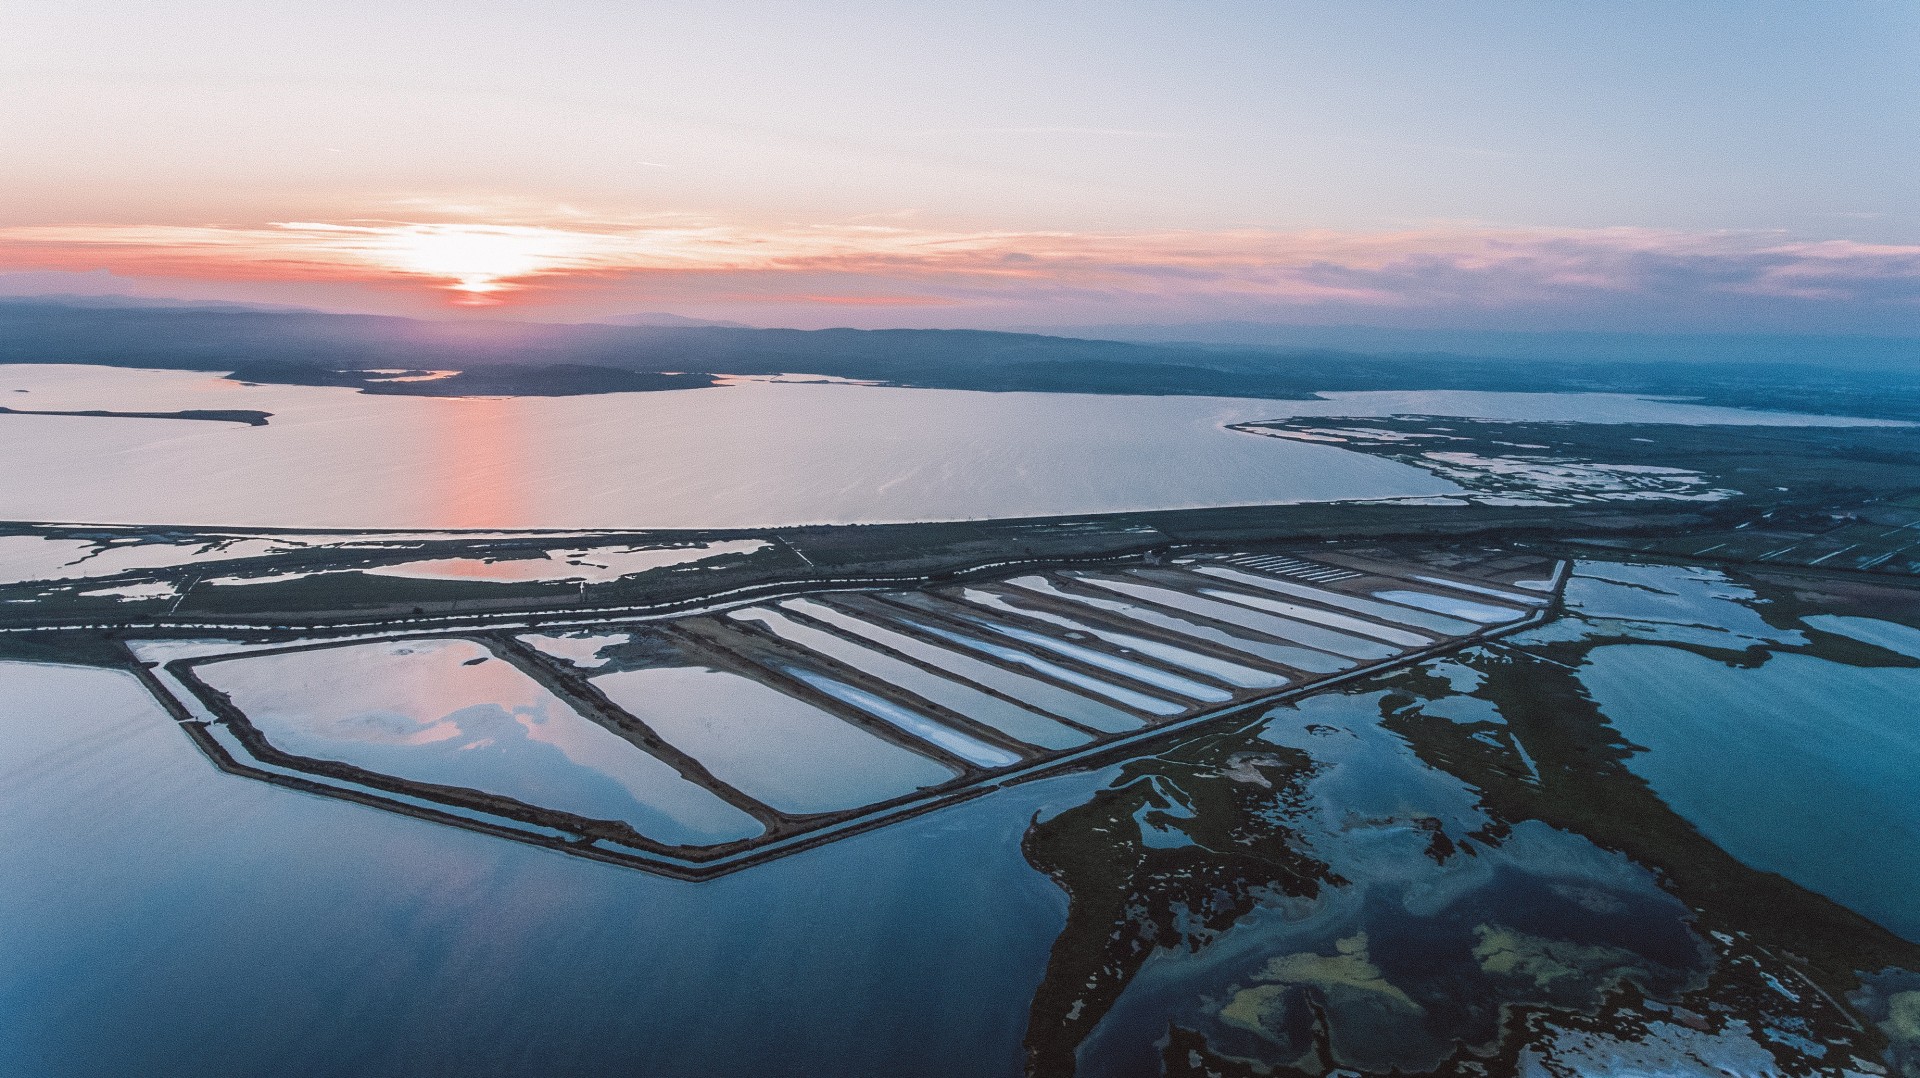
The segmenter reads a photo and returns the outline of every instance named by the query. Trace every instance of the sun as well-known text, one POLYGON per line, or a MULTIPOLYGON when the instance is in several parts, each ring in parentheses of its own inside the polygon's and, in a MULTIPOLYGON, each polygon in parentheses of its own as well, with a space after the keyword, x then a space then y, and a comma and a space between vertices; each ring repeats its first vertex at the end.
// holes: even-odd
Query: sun
POLYGON ((558 230, 523 226, 461 225, 411 225, 388 233, 376 247, 376 258, 391 268, 450 281, 446 287, 473 302, 484 302, 489 296, 516 288, 514 281, 578 262, 586 253, 586 237, 558 230))

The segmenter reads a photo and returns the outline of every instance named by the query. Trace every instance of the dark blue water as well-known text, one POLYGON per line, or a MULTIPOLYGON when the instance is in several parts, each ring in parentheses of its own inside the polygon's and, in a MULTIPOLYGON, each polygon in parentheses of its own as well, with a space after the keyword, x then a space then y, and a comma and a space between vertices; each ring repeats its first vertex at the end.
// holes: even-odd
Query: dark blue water
POLYGON ((1021 860, 1018 838, 1037 807, 1082 800, 1101 778, 1085 775, 1028 786, 707 883, 681 883, 216 773, 130 678, 113 672, 0 663, 0 842, 8 860, 0 890, 0 1074, 28 1076, 526 1074, 965 1076, 1017 1072, 1027 1007, 1065 913, 1065 896, 1021 860))
POLYGON ((1581 671, 1581 679, 1617 729, 1644 750, 1626 761, 1667 803, 1728 853, 1845 904, 1911 940, 1920 937, 1920 741, 1920 668, 1853 668, 1806 655, 1774 655, 1757 668, 1738 668, 1685 651, 1647 644, 1598 648, 1581 671))
MULTIPOLYGON (((0 663, 0 1076, 713 1075, 944 1078, 1019 1074, 1028 1009, 1041 985, 1068 902, 1060 888, 1027 865, 1020 837, 1037 814, 1049 828, 1118 770, 1031 783, 706 883, 687 884, 218 773, 130 677, 110 671, 0 663)), ((1490 1045, 1503 1002, 1586 1010, 1622 983, 1667 996, 1719 960, 1655 870, 1534 820, 1500 828, 1474 787, 1422 760, 1380 720, 1416 703, 1423 722, 1469 726, 1500 745, 1503 716, 1485 699, 1447 694, 1431 677, 1317 696, 1132 768, 1159 788, 1202 795, 1149 834, 1075 833, 1097 864, 1109 838, 1117 858, 1177 855, 1267 810, 1242 814, 1220 791, 1249 780, 1244 755, 1304 752, 1314 762, 1273 793, 1280 826, 1340 879, 1309 898, 1263 897, 1231 925, 1162 942, 1078 1049, 1084 1074, 1154 1074, 1170 1020, 1240 1054, 1286 1054, 1307 1046, 1292 997, 1318 992, 1342 1053, 1383 1066, 1423 1070, 1461 1039, 1490 1045), (1472 852, 1436 855, 1436 833, 1472 852)), ((1645 644, 1600 647, 1580 672, 1614 724, 1649 751, 1629 761, 1678 811, 1738 857, 1783 873, 1897 929, 1911 904, 1915 670, 1778 654, 1748 669, 1653 642, 1685 627, 1643 615, 1645 644)), ((1719 640, 1740 597, 1697 597, 1673 615, 1719 640)), ((1472 692, 1474 653, 1429 665, 1452 693, 1472 692)))

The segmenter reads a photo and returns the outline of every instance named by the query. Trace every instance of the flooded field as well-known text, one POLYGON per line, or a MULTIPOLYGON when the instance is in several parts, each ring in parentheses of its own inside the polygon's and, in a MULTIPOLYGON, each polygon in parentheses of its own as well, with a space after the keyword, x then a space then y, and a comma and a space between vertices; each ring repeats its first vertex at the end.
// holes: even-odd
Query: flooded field
MULTIPOLYGON (((1627 762, 1669 805, 1734 855, 1858 909, 1912 939, 1920 935, 1920 768, 1920 725, 1914 703, 1920 696, 1920 662, 1837 671, 1832 660, 1799 654, 1780 655, 1756 668, 1733 667, 1704 655, 1670 648, 1622 644, 1596 649, 1579 675, 1583 684, 1620 733, 1644 750, 1627 762), (1832 843, 1882 851, 1868 864, 1832 856, 1832 843), (1753 804, 1753 790, 1769 791, 1764 806, 1753 804)), ((1920 659, 1914 640, 1892 639, 1904 627, 1867 618, 1821 625, 1825 631, 1866 640, 1911 659, 1920 659)))
POLYGON ((1250 436, 1227 426, 1304 415, 1426 414, 1607 423, 1850 425, 1869 421, 1727 409, 1602 394, 1346 393, 1315 401, 975 392, 762 381, 684 391, 520 398, 417 398, 364 395, 345 388, 246 385, 206 374, 93 367, 0 365, 0 385, 36 409, 248 409, 272 413, 265 426, 144 419, 19 415, 0 416, 0 498, 18 520, 270 527, 508 528, 719 528, 842 522, 958 520, 1214 506, 1450 495, 1462 488, 1428 470, 1324 444, 1250 436))
POLYGON ((230 701, 274 753, 268 760, 296 767, 285 756, 344 763, 424 788, 453 788, 592 819, 616 820, 657 841, 672 845, 709 845, 754 837, 763 830, 751 817, 684 779, 657 758, 637 751, 616 732, 596 724, 479 643, 461 640, 426 640, 289 651, 210 662, 196 667, 192 675, 230 701))
MULTIPOLYGON (((148 530, 108 529, 87 538, 30 534, 0 535, 0 584, 79 580, 187 566, 215 568, 226 562, 325 552, 346 560, 363 554, 370 575, 420 579, 496 582, 606 582, 655 570, 747 556, 766 550, 767 542, 753 539, 692 543, 534 548, 494 557, 396 558, 393 554, 446 538, 445 534, 315 534, 156 536, 148 530)), ((238 586, 288 580, 292 574, 281 572, 257 576, 201 574, 209 586, 238 586)), ((539 536, 503 534, 494 536, 473 535, 468 538, 531 541, 539 536)), ((346 570, 331 570, 336 578, 346 570)))
POLYGON ((660 733, 666 740, 699 759, 721 779, 785 813, 806 814, 858 807, 936 786, 957 776, 957 771, 869 733, 822 708, 781 693, 753 679, 705 666, 638 669, 602 675, 593 680, 613 701, 660 733))
POLYGON ((466 636, 300 646, 166 658, 154 681, 192 716, 189 729, 228 769, 317 788, 403 812, 433 811, 557 848, 686 875, 728 870, 792 848, 790 841, 857 821, 864 826, 972 794, 999 776, 1032 774, 1089 750, 1161 734, 1226 708, 1310 687, 1368 664, 1379 668, 1539 617, 1542 600, 1513 581, 1559 578, 1551 560, 1511 555, 1449 566, 1354 559, 1280 564, 1259 555, 1207 554, 1162 566, 1045 573, 923 591, 831 592, 658 621, 604 621, 564 632, 477 631, 466 636), (1438 617, 1435 607, 1477 614, 1471 621, 1438 617))
MULTIPOLYGON (((0 1059, 14 1073, 356 1074, 416 1051, 470 1072, 929 1075, 1867 1075, 1920 1074, 1920 926, 1912 919, 1915 745, 1908 716, 1920 627, 1896 584, 1859 599, 1702 568, 1588 560, 1562 571, 1535 554, 1370 548, 1022 574, 919 592, 820 593, 675 619, 282 648, 185 641, 140 645, 154 675, 242 766, 335 787, 327 798, 216 770, 128 671, 6 662, 0 829, 18 872, 0 895, 0 986, 24 1023, 0 1059), (565 809, 634 828, 634 860, 697 865, 700 851, 773 849, 818 833, 835 839, 696 883, 533 848, 565 809), (1040 765, 1159 731, 1174 735, 1072 768, 1040 765), (1346 658, 1307 641, 1390 649, 1386 660, 1346 658), (356 1009, 362 1020, 301 1025, 296 1016, 356 1009), (395 987, 375 1011, 362 1006, 369 977, 395 987)), ((614 852, 613 833, 583 818, 549 836, 573 853, 614 852)))
POLYGON ((32 1072, 353 1073, 348 1060, 420 1046, 420 1030, 483 1023, 528 1054, 515 1064, 427 1033, 435 1057, 522 1075, 649 1066, 714 1074, 1254 1075, 1253 1059, 1311 1074, 1584 1074, 1903 1075, 1920 1066, 1920 927, 1911 916, 1915 747, 1907 715, 1920 627, 1710 569, 1587 561, 1563 579, 1537 557, 1393 560, 1361 551, 1324 557, 1230 556, 1172 565, 1022 575, 922 593, 823 594, 664 622, 226 652, 212 641, 142 651, 226 697, 285 775, 349 784, 304 760, 384 769, 388 812, 215 773, 126 672, 0 663, 9 699, 4 828, 25 885, 0 890, 1 959, 43 989, 17 1005, 33 1032, 5 1049, 5 1063, 32 1072), (702 883, 663 879, 413 818, 416 804, 528 829, 566 809, 632 826, 635 856, 781 842, 797 819, 861 819, 861 804, 903 803, 1222 708, 1201 689, 1253 700, 1365 665, 1276 632, 1327 632, 1388 647, 1384 633, 1447 641, 1452 625, 1519 630, 1196 728, 1129 761, 1058 771, 702 883), (295 999, 358 993, 370 968, 407 991, 346 1041, 278 1032, 295 999), (82 977, 65 930, 78 916, 100 926, 86 944, 123 957, 121 978, 82 977), (138 1017, 162 997, 172 1018, 77 1041, 71 1031, 104 1008, 138 1017), (446 797, 453 785, 546 810, 517 819, 486 799, 446 797), (740 998, 741 979, 795 990, 777 1007, 740 998), (1706 707, 1700 685, 1738 706, 1706 707))
POLYGON ((659 568, 691 564, 731 556, 750 555, 770 545, 761 540, 738 540, 690 545, 678 548, 621 546, 544 550, 531 557, 482 559, 462 558, 425 559, 372 567, 369 574, 421 579, 562 582, 605 582, 659 568))
MULTIPOLYGON (((1838 431, 1765 424, 1718 430, 1627 415, 1618 423, 1547 421, 1545 414, 1514 419, 1413 412, 1352 418, 1305 416, 1236 425, 1236 430, 1295 443, 1339 448, 1413 466, 1455 485, 1455 492, 1421 504, 1539 507, 1687 503, 1705 508, 1740 496, 1773 495, 1838 484, 1864 494, 1863 482, 1897 498, 1911 494, 1914 462, 1910 425, 1838 431)), ((1848 533, 1862 560, 1896 553, 1908 542, 1882 543, 1888 528, 1848 533)), ((1683 536, 1658 536, 1651 544, 1687 554, 1740 545, 1739 538, 1722 535, 1698 544, 1683 536)), ((1838 545, 1806 552, 1809 558, 1846 552, 1838 545)))
POLYGON ((1297 703, 1122 768, 1101 795, 1036 824, 1024 840, 1029 855, 1074 901, 1035 1003, 1025 1041, 1042 1074, 1215 1074, 1838 1075, 1919 1073, 1919 926, 1914 911, 1912 782, 1920 752, 1910 715, 1920 629, 1883 620, 1815 613, 1803 601, 1708 570, 1596 562, 1578 564, 1566 586, 1567 617, 1297 703))

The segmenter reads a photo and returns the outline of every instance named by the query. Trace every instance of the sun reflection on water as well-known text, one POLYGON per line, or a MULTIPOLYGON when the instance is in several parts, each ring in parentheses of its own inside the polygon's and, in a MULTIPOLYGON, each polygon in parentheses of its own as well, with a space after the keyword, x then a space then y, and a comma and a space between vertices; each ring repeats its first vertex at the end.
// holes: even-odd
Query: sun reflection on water
POLYGON ((478 529, 522 526, 529 518, 523 461, 524 440, 522 402, 512 398, 447 398, 436 412, 439 428, 434 443, 439 449, 437 464, 428 478, 429 490, 420 491, 420 497, 438 502, 438 511, 433 515, 448 529, 478 529))

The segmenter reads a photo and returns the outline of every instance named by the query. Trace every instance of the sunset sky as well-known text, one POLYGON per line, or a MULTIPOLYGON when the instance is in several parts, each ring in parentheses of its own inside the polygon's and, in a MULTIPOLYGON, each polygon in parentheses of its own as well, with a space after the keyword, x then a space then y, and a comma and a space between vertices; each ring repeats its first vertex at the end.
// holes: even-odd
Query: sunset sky
POLYGON ((68 0, 0 5, 0 294, 96 292, 254 301, 418 315, 578 320, 652 310, 770 325, 993 326, 1245 320, 1451 327, 1911 333, 1920 316, 1920 5, 1904 3, 1458 4, 741 4, 341 2, 313 5, 68 0))

